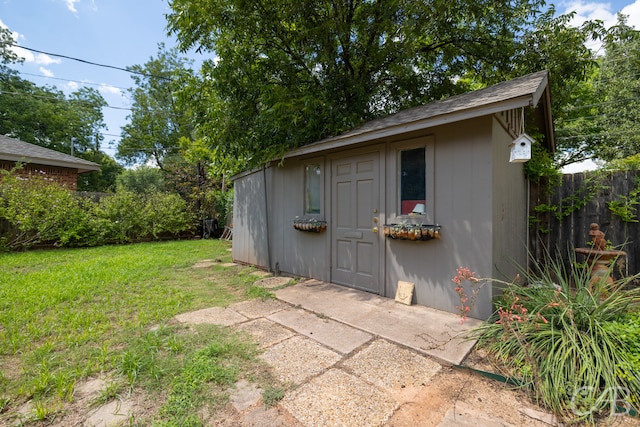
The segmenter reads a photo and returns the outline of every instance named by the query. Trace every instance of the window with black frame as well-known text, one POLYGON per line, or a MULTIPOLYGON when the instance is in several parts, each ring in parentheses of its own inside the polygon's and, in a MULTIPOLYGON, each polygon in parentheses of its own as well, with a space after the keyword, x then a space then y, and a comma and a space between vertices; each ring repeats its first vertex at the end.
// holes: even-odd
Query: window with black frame
POLYGON ((410 149, 399 151, 399 177, 400 215, 406 215, 412 213, 425 213, 426 195, 426 151, 424 147, 410 149))

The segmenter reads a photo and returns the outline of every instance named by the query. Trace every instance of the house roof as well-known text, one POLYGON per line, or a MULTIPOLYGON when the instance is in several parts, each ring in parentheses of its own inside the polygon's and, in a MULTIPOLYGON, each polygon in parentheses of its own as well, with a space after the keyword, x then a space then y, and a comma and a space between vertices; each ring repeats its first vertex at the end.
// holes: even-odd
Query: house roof
POLYGON ((330 149, 428 128, 435 126, 488 115, 522 107, 537 107, 535 111, 538 123, 545 136, 544 145, 551 151, 555 150, 555 145, 548 84, 548 71, 542 71, 477 90, 401 111, 395 114, 368 122, 361 126, 338 136, 328 138, 290 151, 283 157, 287 158, 310 154, 330 149))
POLYGON ((18 162, 31 163, 76 169, 81 173, 100 170, 100 165, 93 162, 82 159, 53 150, 29 143, 4 135, 0 135, 0 160, 5 160, 18 162))

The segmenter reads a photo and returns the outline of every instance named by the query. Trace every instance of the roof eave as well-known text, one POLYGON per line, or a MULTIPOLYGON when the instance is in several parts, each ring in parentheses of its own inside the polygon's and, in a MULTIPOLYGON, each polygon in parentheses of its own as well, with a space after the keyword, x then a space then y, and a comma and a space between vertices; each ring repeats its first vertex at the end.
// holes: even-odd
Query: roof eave
POLYGON ((437 126, 494 114, 499 112, 516 108, 535 106, 534 96, 531 94, 526 95, 495 103, 475 108, 467 109, 443 114, 427 118, 374 130, 354 135, 339 136, 331 138, 327 140, 297 148, 285 154, 284 159, 308 155, 341 147, 349 144, 349 146, 374 140, 391 137, 409 132, 427 129, 437 126))
POLYGON ((68 162, 59 160, 43 159, 32 157, 19 156, 10 154, 0 153, 0 156, 3 160, 49 166, 63 167, 72 169, 76 169, 78 173, 82 173, 100 170, 100 165, 91 162, 87 163, 80 163, 68 162))

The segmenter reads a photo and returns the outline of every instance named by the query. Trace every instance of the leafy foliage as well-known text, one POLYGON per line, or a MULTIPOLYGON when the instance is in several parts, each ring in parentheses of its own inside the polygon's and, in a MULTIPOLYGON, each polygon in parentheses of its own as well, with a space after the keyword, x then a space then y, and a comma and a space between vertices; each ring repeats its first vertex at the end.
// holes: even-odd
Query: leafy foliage
POLYGON ((128 169, 119 174, 116 180, 116 188, 120 191, 128 191, 140 194, 159 191, 164 191, 166 187, 164 176, 160 169, 147 166, 141 166, 134 169, 128 169))
POLYGON ((56 241, 62 244, 72 244, 87 237, 84 233, 87 219, 83 204, 69 191, 57 184, 48 180, 46 176, 27 179, 12 174, 4 173, 0 182, 0 218, 8 223, 8 229, 0 238, 0 248, 10 249, 27 248, 41 242, 51 242, 56 241))
POLYGON ((175 49, 167 50, 163 44, 158 44, 158 57, 150 59, 145 65, 135 65, 129 68, 140 74, 131 74, 136 86, 129 90, 133 102, 130 122, 122 127, 122 138, 117 149, 117 157, 130 165, 152 162, 164 170, 166 160, 178 152, 180 138, 191 134, 190 118, 187 111, 177 104, 175 95, 179 90, 181 80, 191 73, 188 69, 189 61, 180 57, 175 49))
POLYGON ((49 86, 40 87, 31 82, 19 77, 17 72, 3 66, 0 70, 0 109, 4 112, 0 117, 0 134, 8 135, 30 143, 54 150, 70 154, 72 141, 74 145, 74 153, 79 154, 91 149, 98 149, 102 137, 99 130, 105 127, 102 109, 107 103, 96 89, 84 87, 67 96, 61 91, 49 86))
POLYGON ((533 392, 538 399, 557 414, 593 422, 607 410, 612 415, 621 401, 638 409, 639 402, 633 398, 640 395, 640 372, 634 358, 639 356, 636 344, 629 345, 633 336, 621 334, 622 328, 618 327, 631 310, 640 308, 640 288, 625 291, 625 285, 636 277, 626 278, 610 284, 603 280, 591 282, 589 269, 575 262, 566 270, 561 260, 551 260, 548 265, 530 273, 522 272, 529 286, 508 284, 499 302, 496 316, 476 331, 482 345, 488 349, 507 375, 515 376, 533 392), (621 389, 628 392, 621 395, 621 389), (612 395, 617 392, 617 398, 612 395))
POLYGON ((171 0, 168 29, 180 40, 182 49, 196 48, 202 52, 210 52, 216 56, 203 64, 201 77, 192 77, 180 95, 193 101, 199 132, 219 154, 226 158, 240 159, 250 166, 276 158, 286 150, 338 134, 370 119, 530 72, 548 69, 552 70, 552 82, 561 88, 565 78, 583 76, 591 61, 584 42, 592 28, 570 29, 567 18, 552 18, 555 11, 541 12, 544 2, 536 0, 454 2, 442 0, 419 2, 407 0, 334 2, 330 1, 266 0, 250 2, 238 0, 171 0))
POLYGON ((582 83, 573 86, 574 93, 571 99, 556 115, 556 123, 559 145, 562 149, 559 160, 562 165, 590 158, 596 158, 608 161, 614 160, 637 154, 640 150, 640 131, 638 127, 640 122, 640 84, 637 77, 640 72, 640 32, 629 26, 624 16, 618 16, 618 23, 603 34, 604 47, 604 55, 596 59, 598 65, 582 83))
POLYGON ((51 181, 46 176, 26 178, 4 172, 0 185, 0 219, 4 228, 0 241, 0 247, 6 250, 25 249, 41 243, 54 244, 62 246, 93 246, 108 243, 127 243, 146 238, 163 238, 192 232, 196 223, 194 216, 188 211, 186 202, 175 193, 155 192, 144 194, 137 194, 127 191, 122 191, 102 197, 96 203, 91 199, 77 196, 70 191, 51 181))
POLYGON ((99 150, 88 150, 77 156, 101 165, 99 170, 78 175, 78 191, 105 192, 114 191, 117 178, 125 169, 111 157, 99 150))

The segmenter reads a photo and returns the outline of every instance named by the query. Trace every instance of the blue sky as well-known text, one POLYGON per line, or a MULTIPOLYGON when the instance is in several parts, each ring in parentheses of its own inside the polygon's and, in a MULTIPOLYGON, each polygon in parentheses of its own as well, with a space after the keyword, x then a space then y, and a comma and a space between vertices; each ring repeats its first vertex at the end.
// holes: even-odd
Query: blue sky
MULTIPOLYGON (((164 15, 170 12, 166 0, 0 0, 0 25, 10 30, 19 45, 43 51, 124 68, 133 65, 141 65, 156 56, 158 43, 164 42, 168 48, 176 45, 175 40, 166 36, 164 15)), ((70 92, 85 84, 97 88, 111 107, 128 108, 130 104, 126 91, 133 83, 127 72, 84 64, 76 61, 22 50, 17 51, 25 60, 24 64, 17 67, 24 77, 40 85, 54 85, 63 91, 70 92)), ((555 2, 558 12, 577 11, 575 22, 579 24, 587 19, 600 19, 610 24, 615 23, 617 11, 630 16, 629 23, 640 30, 640 0, 618 0, 607 2, 577 1, 555 2)), ((108 129, 104 131, 105 142, 101 148, 110 155, 114 154, 115 145, 119 139, 120 127, 126 123, 129 111, 105 107, 104 114, 108 129)))

